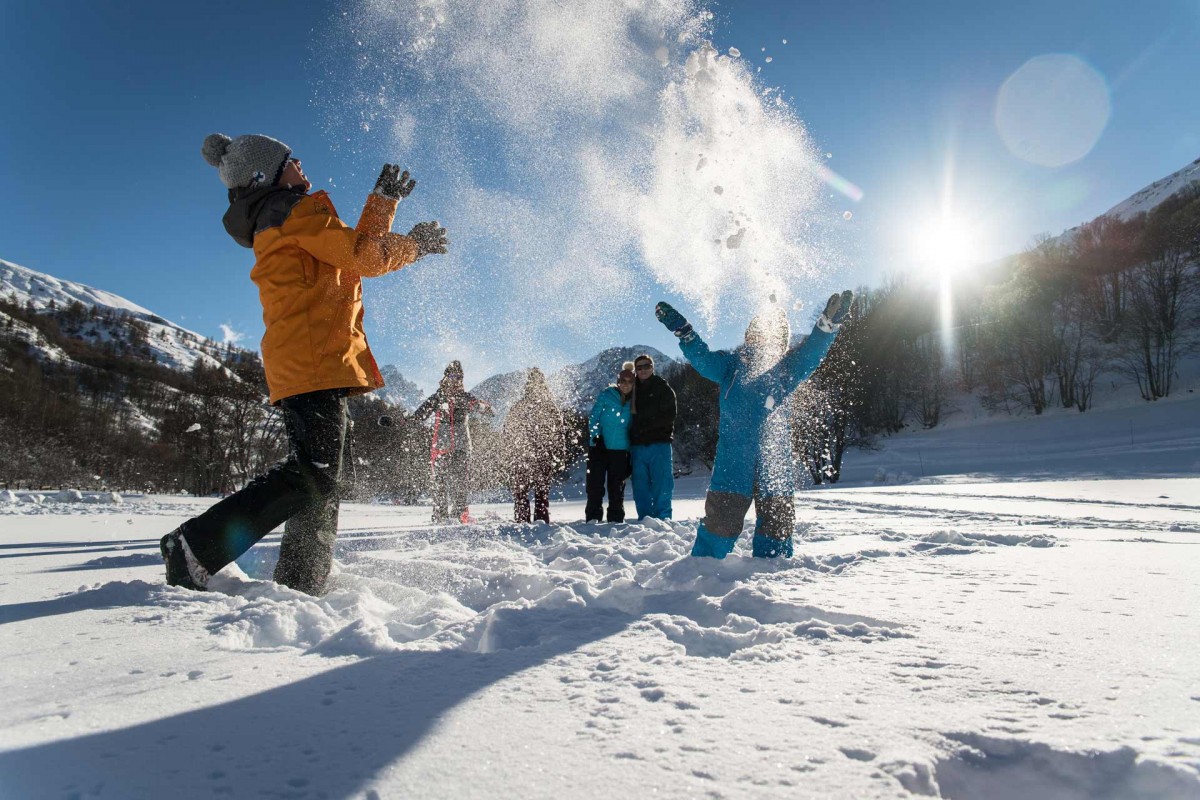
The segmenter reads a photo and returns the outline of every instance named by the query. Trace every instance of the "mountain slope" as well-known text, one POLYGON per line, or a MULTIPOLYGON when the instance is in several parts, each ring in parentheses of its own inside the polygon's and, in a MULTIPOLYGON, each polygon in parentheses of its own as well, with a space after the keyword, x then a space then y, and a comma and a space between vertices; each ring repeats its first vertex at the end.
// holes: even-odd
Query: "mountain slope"
POLYGON ((1129 197, 1109 210, 1106 214, 1126 221, 1140 213, 1148 212, 1172 196, 1193 186, 1200 186, 1200 158, 1190 164, 1166 177, 1152 183, 1129 197))
MULTIPOLYGON (((62 322, 65 334, 99 345, 110 343, 123 349, 132 349, 142 358, 172 369, 189 371, 199 359, 209 366, 220 366, 218 355, 223 346, 196 333, 166 320, 150 311, 118 295, 80 283, 63 280, 0 259, 0 300, 43 314, 54 311, 66 312, 79 303, 85 313, 71 315, 62 322)), ((49 349, 37 355, 56 361, 61 357, 49 349)), ((29 342, 37 352, 39 343, 29 342)))

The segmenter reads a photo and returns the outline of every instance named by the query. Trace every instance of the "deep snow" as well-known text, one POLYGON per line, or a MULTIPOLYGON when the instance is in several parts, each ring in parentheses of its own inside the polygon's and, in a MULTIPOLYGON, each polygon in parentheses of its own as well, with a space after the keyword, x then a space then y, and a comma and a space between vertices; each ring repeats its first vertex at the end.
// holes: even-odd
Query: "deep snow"
MULTIPOLYGON (((580 502, 556 502, 550 527, 486 520, 476 527, 428 528, 427 509, 351 504, 343 512, 335 589, 318 601, 251 577, 269 574, 274 536, 202 594, 162 586, 156 539, 211 500, 133 496, 118 503, 0 502, 0 690, 0 797, 497 797, 701 796, 1200 797, 1200 635, 1192 615, 1200 600, 1200 478, 984 482, 827 489, 800 493, 798 556, 773 563, 750 559, 742 546, 725 562, 685 558, 703 502, 704 479, 679 482, 678 523, 583 524, 580 502)), ((507 513, 504 506, 476 507, 485 517, 507 513)))

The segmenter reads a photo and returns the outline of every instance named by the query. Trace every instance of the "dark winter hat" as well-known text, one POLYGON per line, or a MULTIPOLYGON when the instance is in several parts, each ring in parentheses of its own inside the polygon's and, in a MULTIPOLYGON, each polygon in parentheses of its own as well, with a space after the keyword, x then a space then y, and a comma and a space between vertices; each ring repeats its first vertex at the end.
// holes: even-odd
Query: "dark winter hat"
POLYGON ((464 373, 460 360, 452 360, 447 366, 444 371, 444 376, 455 375, 459 377, 462 377, 464 373))
POLYGON ((292 150, 286 144, 265 135, 253 134, 232 138, 222 133, 213 133, 206 137, 201 148, 201 154, 210 165, 218 168, 220 178, 227 188, 258 187, 275 185, 292 150))
POLYGON ((641 353, 635 357, 634 361, 635 365, 639 362, 645 361, 649 362, 653 366, 655 363, 653 357, 647 353, 641 353))

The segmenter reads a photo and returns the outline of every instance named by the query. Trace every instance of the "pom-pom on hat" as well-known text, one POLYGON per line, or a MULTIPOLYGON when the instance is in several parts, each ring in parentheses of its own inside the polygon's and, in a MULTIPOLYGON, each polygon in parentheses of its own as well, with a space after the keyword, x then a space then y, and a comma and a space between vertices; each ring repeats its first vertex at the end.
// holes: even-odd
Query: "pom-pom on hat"
POLYGON ((252 134, 232 138, 222 133, 213 133, 205 138, 200 151, 206 162, 217 168, 222 181, 228 189, 270 186, 276 183, 292 151, 285 143, 264 135, 252 134))
POLYGON ((627 361, 622 364, 622 367, 618 375, 618 380, 624 379, 633 380, 635 379, 634 368, 634 363, 630 361, 627 361))

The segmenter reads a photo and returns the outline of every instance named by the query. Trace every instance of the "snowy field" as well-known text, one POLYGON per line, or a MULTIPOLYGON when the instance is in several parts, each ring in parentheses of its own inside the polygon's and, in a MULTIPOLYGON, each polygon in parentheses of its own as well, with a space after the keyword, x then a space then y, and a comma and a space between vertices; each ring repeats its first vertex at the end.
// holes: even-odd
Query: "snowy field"
POLYGON ((266 583, 278 538, 272 536, 203 594, 163 586, 156 538, 212 501, 171 497, 129 497, 122 503, 0 503, 0 798, 266 797, 270 798, 675 797, 1200 797, 1200 478, 921 483, 801 492, 796 559, 771 562, 750 559, 742 546, 725 562, 684 558, 702 509, 704 480, 681 480, 674 523, 583 525, 581 502, 556 502, 550 526, 501 523, 506 506, 478 506, 479 526, 429 528, 426 509, 349 504, 343 510, 335 589, 318 601, 266 583))

